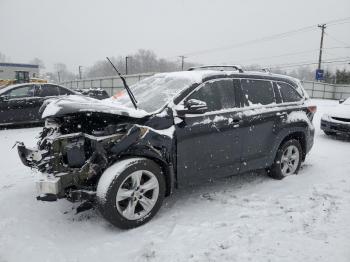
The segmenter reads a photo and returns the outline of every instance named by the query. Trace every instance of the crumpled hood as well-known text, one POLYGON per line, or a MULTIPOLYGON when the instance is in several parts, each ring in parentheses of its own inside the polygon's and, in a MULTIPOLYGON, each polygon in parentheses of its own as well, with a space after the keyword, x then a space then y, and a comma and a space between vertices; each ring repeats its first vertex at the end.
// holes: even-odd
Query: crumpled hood
POLYGON ((345 104, 342 104, 338 105, 329 112, 329 114, 331 117, 335 117, 344 118, 350 119, 350 105, 345 104))
POLYGON ((40 111, 42 112, 42 118, 53 117, 59 117, 65 115, 77 113, 82 112, 97 112, 111 114, 127 116, 137 118, 141 118, 150 115, 145 111, 140 109, 136 109, 125 107, 119 103, 109 98, 103 100, 99 100, 89 97, 82 96, 78 95, 72 95, 61 98, 55 99, 50 99, 45 102, 42 107, 40 111))

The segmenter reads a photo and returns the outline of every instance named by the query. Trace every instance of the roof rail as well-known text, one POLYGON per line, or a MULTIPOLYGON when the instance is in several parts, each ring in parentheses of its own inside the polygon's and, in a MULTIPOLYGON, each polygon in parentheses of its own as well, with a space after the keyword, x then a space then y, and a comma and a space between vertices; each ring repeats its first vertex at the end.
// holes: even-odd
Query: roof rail
POLYGON ((267 73, 271 73, 270 68, 264 67, 266 68, 261 68, 261 71, 267 73))
MULTIPOLYGON (((217 68, 233 68, 235 70, 240 71, 238 72, 243 73, 243 70, 241 66, 239 65, 206 65, 204 66, 192 67, 187 70, 190 71, 191 71, 203 69, 217 68)), ((221 69, 220 71, 224 71, 225 70, 221 69)))

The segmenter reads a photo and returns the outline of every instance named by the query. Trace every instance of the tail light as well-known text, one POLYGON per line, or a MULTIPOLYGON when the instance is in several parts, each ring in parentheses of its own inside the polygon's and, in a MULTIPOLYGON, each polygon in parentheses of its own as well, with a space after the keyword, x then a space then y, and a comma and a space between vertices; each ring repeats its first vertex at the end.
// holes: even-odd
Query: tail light
POLYGON ((317 109, 317 106, 308 106, 307 108, 309 112, 313 114, 316 113, 317 109))

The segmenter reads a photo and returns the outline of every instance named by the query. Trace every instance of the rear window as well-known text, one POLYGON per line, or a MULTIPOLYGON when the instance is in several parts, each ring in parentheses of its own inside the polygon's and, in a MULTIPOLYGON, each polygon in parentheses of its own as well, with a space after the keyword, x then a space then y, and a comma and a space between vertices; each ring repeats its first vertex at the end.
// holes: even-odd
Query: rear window
POLYGON ((301 100, 302 98, 296 90, 290 85, 286 83, 280 82, 278 82, 277 85, 278 89, 280 92, 282 99, 283 102, 296 102, 301 100))
POLYGON ((266 105, 270 104, 275 103, 275 99, 272 82, 271 81, 263 80, 243 79, 242 78, 241 83, 243 94, 248 101, 248 105, 252 105, 257 104, 266 105))

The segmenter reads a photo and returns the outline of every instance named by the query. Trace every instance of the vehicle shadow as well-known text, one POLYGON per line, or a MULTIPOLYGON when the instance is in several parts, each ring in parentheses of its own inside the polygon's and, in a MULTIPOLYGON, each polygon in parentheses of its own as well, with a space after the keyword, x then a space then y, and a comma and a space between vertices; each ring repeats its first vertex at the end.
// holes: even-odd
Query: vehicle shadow
POLYGON ((42 127, 45 125, 42 123, 29 123, 25 124, 17 124, 2 126, 0 126, 0 130, 9 130, 18 129, 27 128, 38 127, 42 127))
POLYGON ((332 135, 324 135, 326 134, 322 135, 326 138, 335 140, 345 142, 350 142, 350 135, 348 136, 332 135))
MULTIPOLYGON (((239 194, 242 189, 246 190, 250 188, 253 189, 256 185, 273 180, 267 174, 265 170, 259 170, 252 172, 248 172, 227 177, 203 182, 195 185, 188 185, 176 190, 171 196, 165 198, 162 207, 157 216, 152 220, 164 219, 168 214, 170 217, 172 208, 176 205, 183 206, 183 204, 190 200, 201 200, 210 202, 215 201, 220 197, 217 196, 224 194, 236 198, 236 194, 239 194)), ((76 214, 76 208, 78 203, 75 203, 73 207, 66 212, 67 219, 73 222, 82 223, 87 222, 95 224, 100 224, 102 227, 111 232, 117 233, 125 232, 125 230, 118 229, 106 221, 104 219, 98 211, 97 209, 88 210, 78 214, 76 214)))

